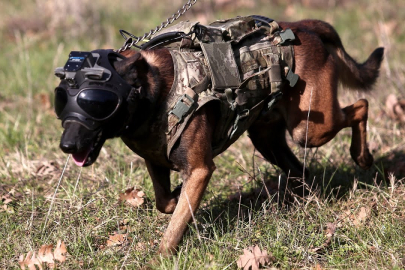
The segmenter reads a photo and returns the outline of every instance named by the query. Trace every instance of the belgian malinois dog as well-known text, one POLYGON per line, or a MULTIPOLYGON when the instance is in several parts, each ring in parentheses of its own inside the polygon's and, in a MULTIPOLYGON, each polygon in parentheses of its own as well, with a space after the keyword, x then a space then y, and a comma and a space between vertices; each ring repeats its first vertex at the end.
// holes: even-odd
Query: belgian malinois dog
MULTIPOLYGON (((128 147, 144 159, 154 187, 157 210, 173 215, 160 244, 159 254, 171 254, 175 252, 192 217, 192 212, 196 212, 209 181, 216 168, 212 148, 212 142, 218 119, 219 110, 216 103, 208 103, 193 114, 169 157, 166 156, 166 149, 159 143, 166 129, 156 112, 163 106, 167 106, 165 102, 174 80, 174 69, 172 57, 167 47, 148 50, 127 50, 122 53, 123 59, 114 62, 113 67, 115 71, 128 85, 138 90, 130 109, 115 109, 115 103, 123 106, 120 95, 100 96, 97 91, 88 92, 102 104, 113 105, 109 108, 94 108, 95 114, 104 119, 99 125, 85 124, 78 118, 73 117, 63 120, 64 131, 61 138, 60 147, 64 152, 72 154, 78 165, 88 166, 95 162, 106 139, 120 137, 128 147), (170 190, 170 170, 181 172, 183 183, 181 189, 170 190), (131 110, 132 118, 127 114, 131 110)), ((341 108, 337 99, 339 82, 348 88, 367 92, 376 81, 384 52, 384 48, 377 48, 364 63, 359 63, 347 54, 337 33, 328 23, 317 20, 305 20, 296 22, 280 22, 279 26, 283 29, 290 28, 297 39, 292 43, 294 49, 295 73, 300 77, 294 88, 286 84, 281 90, 284 94, 269 113, 259 115, 248 129, 249 136, 255 148, 270 162, 278 166, 291 177, 302 177, 305 170, 302 164, 292 152, 286 142, 285 131, 289 132, 294 142, 302 146, 311 147, 319 147, 331 140, 342 128, 352 127, 351 157, 357 165, 367 170, 373 163, 373 158, 369 151, 366 139, 367 135, 368 101, 362 98, 350 106, 341 108)), ((62 91, 56 103, 63 107, 68 98, 62 91)), ((87 101, 85 96, 79 102, 85 107, 87 101)), ((98 76, 96 71, 90 76, 98 76)))

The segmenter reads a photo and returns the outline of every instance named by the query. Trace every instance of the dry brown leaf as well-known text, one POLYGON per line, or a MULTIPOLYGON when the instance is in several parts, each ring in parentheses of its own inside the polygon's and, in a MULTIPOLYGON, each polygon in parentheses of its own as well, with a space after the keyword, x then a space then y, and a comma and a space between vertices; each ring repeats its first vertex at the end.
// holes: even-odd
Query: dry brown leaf
POLYGON ((324 243, 320 246, 309 250, 311 251, 309 252, 317 252, 330 245, 331 242, 336 230, 337 224, 335 223, 327 223, 326 234, 326 239, 324 243))
POLYGON ((145 194, 143 191, 136 189, 134 187, 127 189, 125 192, 120 194, 119 197, 119 202, 129 204, 129 205, 134 207, 138 207, 144 203, 144 198, 145 194))
POLYGON ((269 264, 270 262, 274 261, 274 258, 270 255, 268 255, 266 250, 261 251, 259 247, 257 246, 253 246, 243 250, 244 254, 240 256, 237 262, 238 268, 240 268, 244 270, 258 270, 260 266, 265 266, 269 264))
POLYGON ((332 238, 336 231, 336 227, 337 227, 336 223, 327 223, 326 236, 329 241, 332 238))
POLYGON ((1 197, 1 199, 4 205, 6 205, 13 201, 11 198, 12 197, 8 194, 4 195, 1 197))
POLYGON ((109 241, 108 239, 106 245, 109 246, 119 246, 123 244, 127 241, 127 234, 114 234, 109 236, 109 241))
POLYGON ((314 268, 314 270, 322 270, 325 268, 321 268, 323 267, 319 264, 316 264, 314 268))
POLYGON ((57 245, 54 252, 54 259, 62 263, 66 261, 67 249, 65 243, 60 240, 58 240, 57 245))
POLYGON ((14 200, 12 199, 10 194, 6 194, 6 195, 1 196, 1 200, 3 205, 1 207, 0 212, 5 211, 11 213, 13 212, 13 208, 8 205, 10 203, 14 200))
POLYGON ((25 269, 26 266, 30 270, 34 270, 38 268, 42 270, 45 263, 48 268, 54 269, 56 266, 55 260, 56 260, 62 263, 66 260, 67 250, 65 244, 60 240, 58 240, 55 250, 52 253, 53 246, 52 244, 48 245, 42 245, 38 252, 38 256, 36 256, 36 253, 31 251, 27 253, 26 257, 24 259, 24 255, 20 255, 19 260, 19 264, 21 269, 25 269))
POLYGON ((405 122, 405 99, 400 99, 396 96, 393 94, 391 94, 387 97, 386 102, 386 111, 389 117, 390 117, 395 120, 398 120, 402 122, 405 122))
POLYGON ((10 203, 14 202, 21 198, 22 196, 20 193, 16 192, 14 188, 13 187, 10 191, 0 190, 1 199, 2 204, 0 209, 0 213, 1 212, 5 211, 9 213, 14 213, 14 210, 10 203), (2 196, 1 194, 2 192, 3 194, 2 196))
POLYGON ((26 266, 27 266, 29 270, 35 270, 37 269, 35 265, 37 265, 40 270, 42 270, 42 264, 36 257, 36 256, 35 252, 29 251, 24 259, 24 255, 20 255, 19 260, 20 267, 24 270, 26 266))
POLYGON ((60 168, 58 164, 54 161, 42 161, 40 165, 36 168, 36 172, 34 173, 38 176, 45 176, 47 175, 56 173, 60 171, 60 168))
POLYGON ((130 220, 128 219, 123 219, 122 222, 121 220, 119 225, 121 226, 125 226, 129 224, 130 222, 130 220))
POLYGON ((343 214, 340 215, 340 222, 338 223, 338 227, 342 227, 345 223, 353 225, 357 227, 358 227, 364 224, 364 223, 369 217, 375 204, 376 203, 371 203, 371 205, 367 206, 363 206, 359 209, 354 212, 350 209, 346 210, 343 214))
POLYGON ((44 178, 49 179, 48 184, 52 184, 52 181, 60 176, 61 169, 58 164, 57 162, 53 161, 46 160, 42 160, 36 167, 35 172, 33 172, 33 175, 40 178, 44 178))
POLYGON ((368 218, 371 213, 371 208, 369 207, 363 207, 365 206, 361 207, 357 214, 358 215, 353 216, 353 221, 354 226, 358 227, 360 225, 368 218))
POLYGON ((129 220, 127 219, 125 219, 119 222, 119 231, 117 232, 121 233, 125 233, 128 229, 129 225, 127 224, 129 224, 129 220))
POLYGON ((43 245, 38 251, 38 258, 41 263, 47 263, 49 267, 49 268, 53 269, 55 266, 54 257, 52 253, 53 245, 51 244, 49 245, 43 245))

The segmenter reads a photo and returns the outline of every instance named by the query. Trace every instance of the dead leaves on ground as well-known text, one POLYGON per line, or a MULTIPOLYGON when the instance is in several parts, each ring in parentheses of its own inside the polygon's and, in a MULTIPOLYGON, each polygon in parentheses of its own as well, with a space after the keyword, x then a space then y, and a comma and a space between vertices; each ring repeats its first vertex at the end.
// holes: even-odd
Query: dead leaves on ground
POLYGON ((10 208, 10 203, 14 202, 13 201, 12 195, 8 194, 2 195, 1 198, 2 204, 0 210, 0 212, 4 212, 3 211, 10 213, 14 213, 14 210, 11 206, 10 208))
MULTIPOLYGON (((106 242, 105 242, 97 247, 100 249, 115 247, 122 247, 126 245, 131 242, 131 238, 128 237, 128 220, 123 220, 125 221, 120 222, 119 231, 113 232, 109 237, 106 242)), ((144 204, 145 200, 145 193, 139 189, 135 188, 136 187, 132 187, 127 189, 124 193, 119 194, 118 202, 136 208, 144 204)))
POLYGON ((55 161, 45 160, 41 160, 38 165, 37 163, 36 169, 34 175, 41 178, 48 177, 52 179, 57 178, 61 175, 60 174, 61 170, 59 164, 55 161))
POLYGON ((327 223, 327 226, 325 234, 326 239, 323 244, 317 247, 309 249, 310 252, 317 252, 317 253, 321 252, 330 245, 337 228, 343 227, 344 225, 349 226, 353 226, 357 228, 364 226, 366 222, 370 217, 373 208, 375 204, 375 201, 369 205, 363 206, 353 211, 350 208, 338 216, 338 221, 331 223, 327 223))
POLYGON ((128 237, 128 232, 127 234, 128 229, 128 225, 129 221, 128 220, 124 220, 120 222, 118 231, 114 232, 110 235, 109 234, 109 238, 106 242, 106 246, 100 246, 101 250, 102 249, 106 247, 112 247, 123 246, 127 244, 132 239, 128 237))
MULTIPOLYGON (((35 183, 36 187, 42 186, 48 189, 51 184, 53 180, 58 178, 60 175, 60 167, 56 161, 44 160, 34 160, 36 161, 23 162, 27 164, 25 166, 35 178, 31 178, 35 183), (40 179, 46 181, 37 181, 40 179)), ((32 191, 28 187, 24 187, 24 191, 20 192, 15 190, 21 190, 21 186, 19 189, 19 184, 11 186, 7 185, 0 185, 0 212, 14 213, 13 206, 25 195, 29 195, 32 191)), ((20 165, 14 164, 12 167, 25 167, 20 165)))
POLYGON ((19 260, 19 264, 21 269, 26 269, 26 266, 30 270, 40 269, 41 270, 47 267, 53 269, 56 267, 56 261, 62 263, 66 261, 67 250, 65 245, 63 241, 59 240, 58 241, 53 253, 52 250, 54 248, 54 244, 46 245, 42 245, 40 249, 39 249, 37 253, 32 251, 28 252, 26 256, 20 254, 19 260))
POLYGON ((257 270, 261 268, 259 267, 263 267, 268 265, 275 260, 274 257, 265 250, 262 251, 258 246, 252 246, 243 250, 244 254, 240 256, 237 262, 238 269, 239 268, 245 270, 257 270))
POLYGON ((318 252, 325 248, 329 246, 336 231, 336 223, 327 223, 326 235, 326 239, 324 243, 320 246, 315 248, 310 249, 309 251, 312 252, 318 252))
POLYGON ((128 235, 127 233, 123 234, 117 233, 113 233, 113 234, 109 236, 109 238, 106 243, 107 248, 108 247, 117 246, 121 246, 128 242, 128 235))
MULTIPOLYGON (((98 246, 99 249, 103 250, 107 248, 120 249, 125 247, 129 245, 133 242, 133 238, 129 237, 130 228, 128 220, 124 220, 120 222, 118 231, 116 231, 109 235, 108 239, 98 246)), ((136 243, 134 247, 135 250, 147 251, 157 246, 159 241, 155 239, 149 241, 136 243)), ((157 236, 158 235, 163 233, 159 231, 156 231, 157 236)))
POLYGON ((343 227, 345 224, 349 226, 353 226, 359 228, 365 225, 367 221, 370 217, 373 211, 376 207, 376 201, 374 200, 367 204, 360 207, 356 207, 356 210, 348 209, 338 216, 338 220, 337 225, 339 227, 343 227))
MULTIPOLYGON (((367 219, 370 216, 371 212, 371 208, 368 206, 362 206, 355 214, 351 214, 349 217, 350 220, 355 227, 360 227, 367 219)), ((350 210, 347 210, 349 211, 345 213, 350 213, 350 210)))
POLYGON ((12 206, 12 204, 19 200, 22 196, 22 194, 18 192, 13 188, 12 188, 8 191, 0 187, 0 196, 1 202, 2 204, 0 208, 0 212, 3 212, 14 213, 14 209, 12 206))
POLYGON ((119 197, 119 201, 120 203, 124 203, 133 207, 138 207, 143 204, 145 200, 144 195, 145 197, 145 193, 142 191, 133 187, 128 189, 125 192, 120 194, 119 197))

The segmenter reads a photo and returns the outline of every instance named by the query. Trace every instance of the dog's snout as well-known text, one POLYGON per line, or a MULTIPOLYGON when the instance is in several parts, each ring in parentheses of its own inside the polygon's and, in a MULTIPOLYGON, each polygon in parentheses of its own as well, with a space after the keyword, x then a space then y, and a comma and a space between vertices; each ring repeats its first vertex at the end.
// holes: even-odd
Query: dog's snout
POLYGON ((76 153, 78 150, 78 148, 75 142, 71 141, 61 141, 60 146, 61 150, 65 153, 70 154, 76 153))
POLYGON ((83 150, 83 147, 87 147, 91 142, 92 138, 94 137, 91 131, 79 123, 72 121, 65 123, 64 127, 65 129, 62 135, 60 143, 60 147, 63 152, 69 154, 74 154, 79 152, 83 150))

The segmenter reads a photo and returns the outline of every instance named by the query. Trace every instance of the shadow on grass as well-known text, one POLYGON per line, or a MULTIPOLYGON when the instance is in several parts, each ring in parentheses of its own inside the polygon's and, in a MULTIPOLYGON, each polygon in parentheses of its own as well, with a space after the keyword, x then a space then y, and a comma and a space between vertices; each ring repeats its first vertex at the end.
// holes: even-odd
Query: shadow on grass
POLYGON ((389 187, 392 175, 397 182, 405 177, 405 153, 402 151, 394 151, 384 156, 377 158, 371 168, 367 170, 363 170, 352 162, 350 166, 346 164, 337 166, 329 165, 325 166, 316 162, 311 162, 308 167, 311 171, 310 176, 306 181, 307 188, 304 196, 302 196, 302 179, 295 184, 296 192, 292 192, 290 184, 286 185, 287 181, 286 177, 282 176, 281 184, 279 189, 279 177, 273 173, 267 172, 262 175, 263 179, 254 179, 247 191, 233 194, 212 199, 207 203, 202 206, 197 218, 205 221, 204 224, 211 223, 214 228, 219 225, 224 234, 235 229, 240 221, 245 222, 249 220, 253 211, 260 211, 264 209, 269 212, 282 211, 288 214, 289 209, 298 206, 307 199, 312 196, 316 196, 321 200, 334 203, 338 201, 347 200, 348 195, 355 185, 357 189, 366 189, 379 188, 383 189, 389 187))

